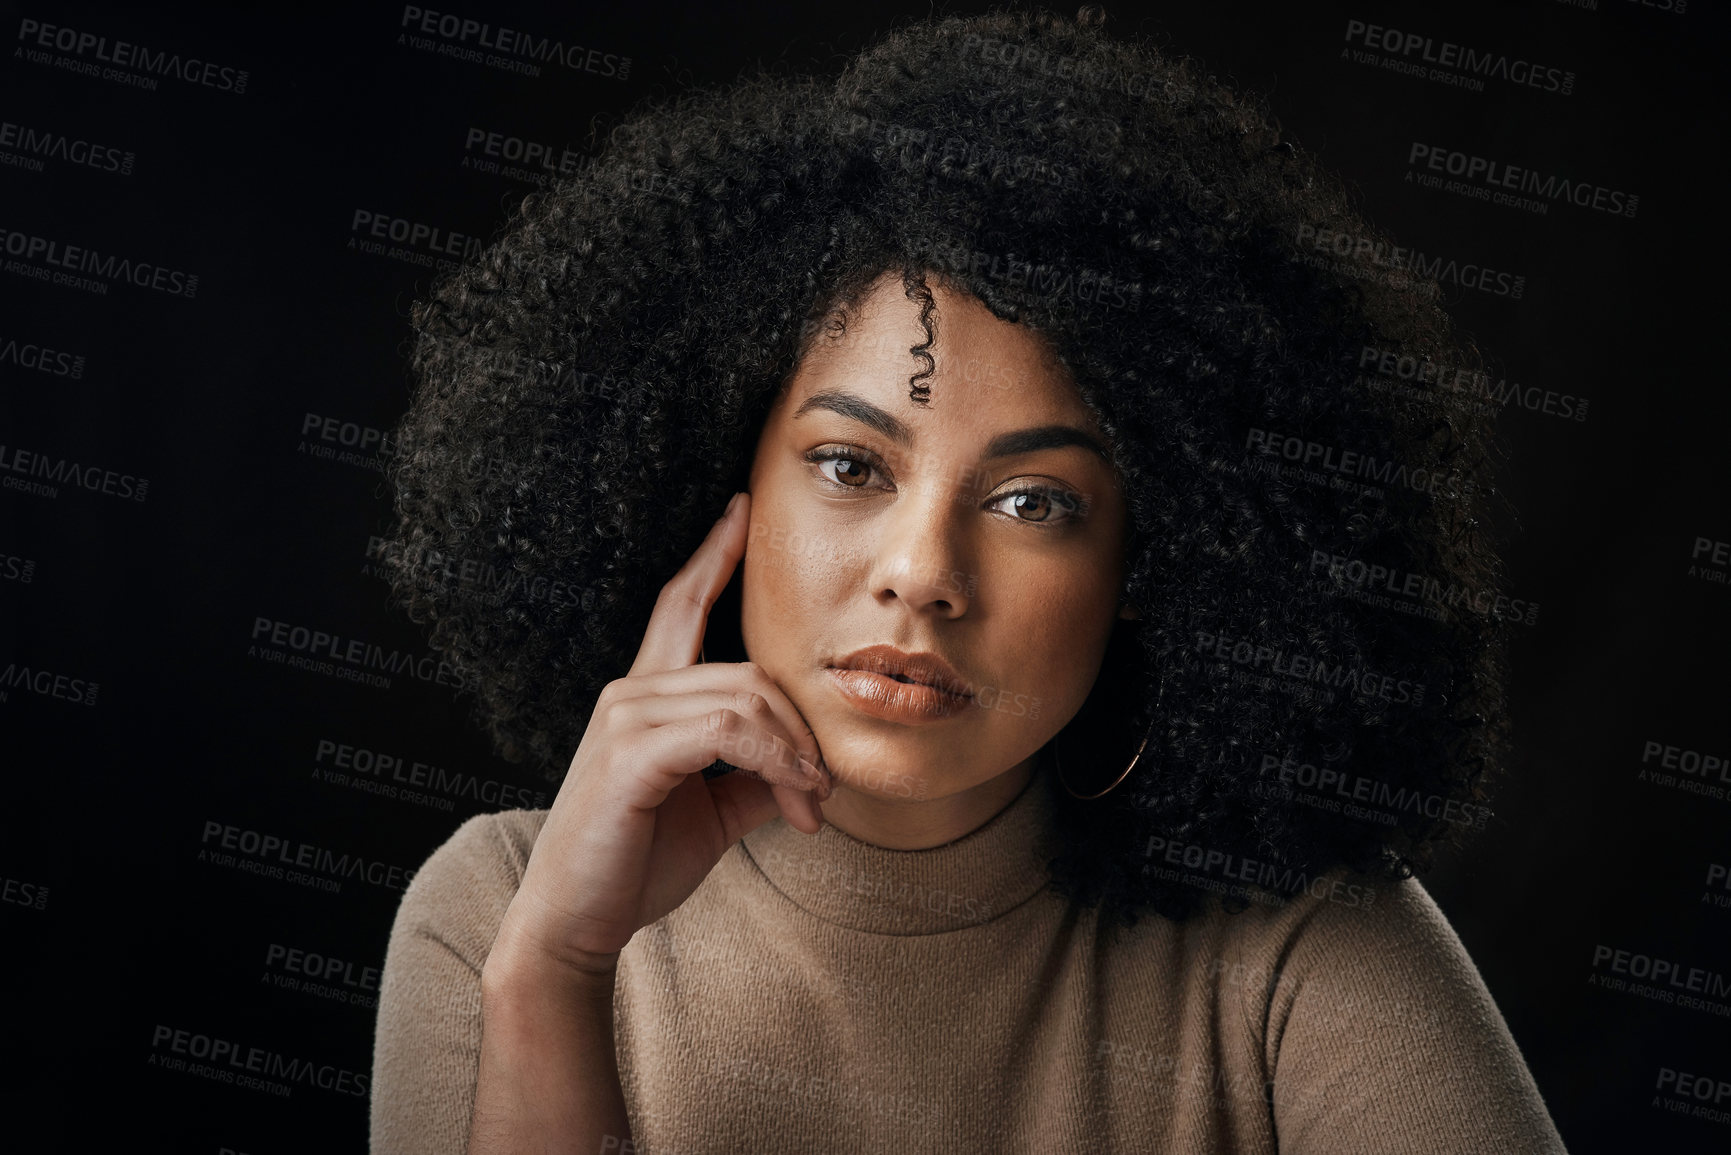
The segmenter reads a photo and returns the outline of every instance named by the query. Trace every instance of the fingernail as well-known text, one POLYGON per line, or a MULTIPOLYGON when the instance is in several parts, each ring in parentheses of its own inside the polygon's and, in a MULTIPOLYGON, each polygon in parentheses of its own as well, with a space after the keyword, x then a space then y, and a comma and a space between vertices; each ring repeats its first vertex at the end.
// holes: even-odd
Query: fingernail
POLYGON ((798 756, 798 762, 801 770, 814 785, 819 793, 820 798, 827 798, 828 783, 825 777, 817 767, 802 756, 798 756))

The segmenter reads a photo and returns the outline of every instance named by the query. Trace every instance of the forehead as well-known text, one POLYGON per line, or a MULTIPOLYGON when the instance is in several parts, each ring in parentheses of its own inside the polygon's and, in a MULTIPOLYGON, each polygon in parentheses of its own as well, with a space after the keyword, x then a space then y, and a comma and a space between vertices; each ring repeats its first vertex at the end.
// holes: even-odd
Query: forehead
POLYGON ((812 395, 839 391, 854 394, 897 413, 917 428, 993 429, 1040 420, 1063 420, 1097 431, 1098 425, 1048 338, 1032 329, 996 318, 982 302, 934 277, 927 278, 933 299, 931 344, 920 319, 922 302, 906 297, 899 274, 885 274, 874 283, 857 306, 847 312, 844 328, 820 330, 791 376, 776 409, 791 417, 812 395), (926 406, 910 399, 910 378, 926 369, 927 361, 912 348, 918 346, 930 354, 932 372, 919 380, 930 390, 926 406))

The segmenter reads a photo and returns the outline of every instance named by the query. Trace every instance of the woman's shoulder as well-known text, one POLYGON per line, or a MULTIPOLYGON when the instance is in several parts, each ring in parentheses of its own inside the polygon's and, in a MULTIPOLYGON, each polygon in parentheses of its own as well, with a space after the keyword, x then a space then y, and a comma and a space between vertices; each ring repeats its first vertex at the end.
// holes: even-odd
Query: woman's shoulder
POLYGON ((1215 909, 1203 917, 1217 926, 1222 954, 1269 978, 1264 992, 1277 1007, 1304 985, 1326 987, 1336 999, 1351 1003, 1353 993, 1375 988, 1385 995, 1393 977, 1451 972, 1457 989, 1476 987, 1478 977, 1462 943, 1443 911, 1417 877, 1393 879, 1337 868, 1305 880, 1297 893, 1283 901, 1253 901, 1249 908, 1230 915, 1215 909))
POLYGON ((1417 1055, 1473 1040, 1467 1051, 1497 1062, 1516 1053, 1493 997, 1453 925, 1420 880, 1365 875, 1341 868, 1317 876, 1296 896, 1281 904, 1257 904, 1237 914, 1210 916, 1220 920, 1222 965, 1213 980, 1239 1005, 1246 1027, 1264 1044, 1266 1065, 1273 1071, 1297 1037, 1343 1061, 1348 1052, 1404 1050, 1417 1055))
POLYGON ((435 848, 416 873, 406 892, 442 889, 454 882, 472 884, 509 879, 514 890, 549 811, 516 809, 474 815, 460 824, 444 842, 435 848))
POLYGON ((1302 1008, 1326 1007, 1344 1015, 1367 1015, 1379 1021, 1400 1017, 1419 1026, 1441 1015, 1483 1013, 1491 998, 1454 927, 1418 878, 1392 879, 1338 868, 1306 877, 1280 880, 1291 896, 1281 901, 1268 891, 1240 885, 1218 891, 1204 909, 1177 924, 1157 917, 1140 921, 1114 953, 1133 973, 1175 976, 1207 1005, 1238 1008, 1236 1014, 1253 1037, 1277 1044, 1283 1028, 1302 1008), (1228 910, 1220 900, 1233 894, 1249 900, 1242 909, 1228 910))
POLYGON ((464 821, 424 861, 406 887, 393 925, 392 936, 423 935, 440 941, 478 970, 485 960, 504 915, 519 886, 532 849, 549 812, 542 810, 510 810, 476 815, 464 821))
POLYGON ((1236 926, 1235 936, 1247 944, 1286 950, 1301 940, 1314 949, 1340 949, 1356 952, 1412 940, 1454 935, 1444 914, 1418 878, 1393 879, 1356 872, 1343 867, 1300 879, 1298 892, 1281 902, 1263 898, 1241 913, 1227 916, 1227 924, 1236 926))
POLYGON ((1411 1127, 1436 1149, 1463 1152, 1519 1151, 1562 1153, 1563 1147, 1530 1072, 1490 990, 1448 918, 1418 878, 1390 879, 1337 869, 1314 878, 1296 898, 1227 915, 1215 914, 1225 964, 1212 979, 1222 1003, 1237 1002, 1246 1037, 1259 1049, 1282 1132, 1282 1151, 1389 1151, 1411 1127))
MULTIPOLYGON (((1132 937, 1163 936, 1173 932, 1193 949, 1204 948, 1239 955, 1269 955, 1287 959, 1298 946, 1310 952, 1361 955, 1367 950, 1383 950, 1427 940, 1434 945, 1458 942, 1446 917, 1416 876, 1398 880, 1339 868, 1307 875, 1293 871, 1283 876, 1264 870, 1264 887, 1235 883, 1211 886, 1214 892, 1201 909, 1176 925, 1156 916, 1138 920, 1132 937), (1280 899, 1270 887, 1277 882, 1290 894, 1280 899), (1241 909, 1228 910, 1223 902, 1237 897, 1241 909)), ((1248 882, 1254 873, 1246 869, 1241 876, 1248 882)))

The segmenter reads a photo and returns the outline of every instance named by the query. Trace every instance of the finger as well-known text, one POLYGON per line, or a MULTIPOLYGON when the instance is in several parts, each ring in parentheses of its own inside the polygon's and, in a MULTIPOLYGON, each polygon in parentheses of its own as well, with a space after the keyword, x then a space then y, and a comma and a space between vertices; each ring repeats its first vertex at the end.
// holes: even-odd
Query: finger
MULTIPOLYGON (((719 709, 730 709, 744 717, 775 740, 774 758, 778 766, 801 773, 806 772, 798 763, 801 758, 808 764, 816 767, 816 762, 797 747, 793 735, 788 732, 780 716, 765 696, 753 691, 728 688, 676 694, 653 694, 619 702, 613 707, 619 724, 629 728, 644 728, 664 725, 719 709)), ((724 760, 737 764, 740 760, 724 753, 724 760)))
POLYGON ((779 753, 776 743, 783 741, 731 709, 721 708, 639 732, 626 773, 649 789, 629 801, 642 810, 658 807, 687 776, 720 760, 773 784, 802 793, 828 790, 828 784, 820 772, 803 773, 787 754, 784 741, 779 753))
POLYGON ((773 729, 796 754, 824 771, 832 787, 835 781, 824 764, 814 732, 784 691, 760 668, 744 663, 715 663, 681 668, 620 683, 613 706, 627 723, 661 726, 679 718, 723 707, 735 709, 766 729, 773 729))
POLYGON ((725 839, 730 846, 750 831, 779 815, 802 833, 815 834, 822 826, 821 812, 814 795, 772 786, 742 773, 730 773, 707 781, 721 818, 725 839))
POLYGON ((795 791, 775 785, 771 790, 780 805, 781 812, 788 823, 804 833, 815 835, 824 824, 820 797, 816 791, 795 791))
POLYGON ((698 548, 661 591, 646 628, 644 638, 628 676, 680 668, 698 663, 709 612, 726 586, 744 551, 749 495, 737 493, 723 517, 716 522, 698 548))

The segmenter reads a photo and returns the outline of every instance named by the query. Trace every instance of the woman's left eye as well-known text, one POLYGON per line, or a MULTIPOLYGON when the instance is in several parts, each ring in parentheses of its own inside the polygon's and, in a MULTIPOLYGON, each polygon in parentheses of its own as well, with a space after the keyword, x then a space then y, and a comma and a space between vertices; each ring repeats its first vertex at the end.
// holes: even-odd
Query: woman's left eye
POLYGON ((1018 520, 1039 524, 1056 524, 1081 516, 1083 504, 1075 496, 1054 488, 1040 487, 1001 495, 992 502, 995 507, 1007 502, 1015 502, 1008 511, 1018 520), (1035 516, 1019 516, 1025 512, 1033 512, 1035 516), (1055 510, 1059 516, 1052 516, 1055 510))

